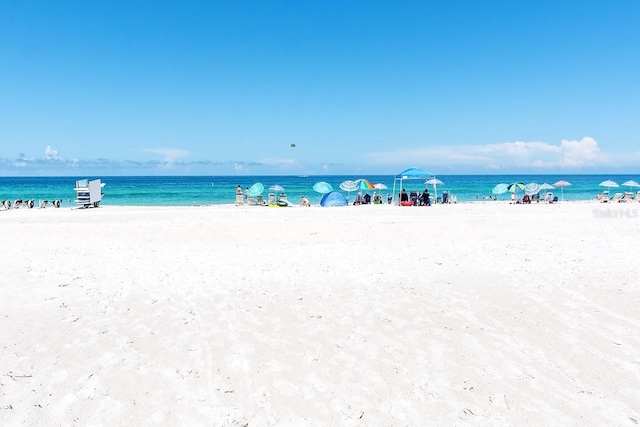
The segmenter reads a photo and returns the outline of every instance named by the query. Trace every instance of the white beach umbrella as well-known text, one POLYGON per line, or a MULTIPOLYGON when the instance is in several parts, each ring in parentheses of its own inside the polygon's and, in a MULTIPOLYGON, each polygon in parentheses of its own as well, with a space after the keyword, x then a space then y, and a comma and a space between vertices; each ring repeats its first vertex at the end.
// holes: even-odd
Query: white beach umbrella
POLYGON ((546 183, 541 184, 540 186, 540 190, 552 190, 556 188, 554 186, 549 184, 545 182, 546 183))
POLYGON ((374 189, 375 189, 379 190, 378 195, 380 196, 380 200, 382 200, 382 190, 385 190, 389 188, 384 184, 382 183, 376 183, 378 184, 374 184, 374 189))
MULTIPOLYGON (((284 193, 284 188, 278 184, 269 187, 269 190, 274 192, 273 193, 274 198, 273 202, 278 201, 282 193, 283 195, 284 193)), ((272 203, 271 199, 268 203, 272 203)))
POLYGON ((434 176, 425 181, 425 185, 432 185, 434 189, 434 199, 437 203, 437 186, 439 185, 443 185, 445 184, 434 176))
POLYGON ((598 185, 601 186, 607 187, 608 191, 609 190, 612 188, 618 188, 619 186, 617 183, 611 180, 605 180, 598 185))
MULTIPOLYGON (((545 182, 546 183, 541 184, 540 187, 540 191, 552 190, 556 188, 554 186, 549 184, 545 182)), ((546 200, 546 196, 545 195, 544 200, 546 200)))
POLYGON ((630 180, 625 182, 621 185, 624 186, 629 187, 630 192, 632 187, 636 187, 636 188, 640 187, 640 184, 633 180, 630 180))
POLYGON ((378 183, 374 185, 374 189, 383 190, 389 189, 388 188, 385 184, 381 183, 378 183))
POLYGON ((571 186, 572 184, 566 181, 562 180, 559 181, 553 184, 555 187, 559 187, 561 188, 561 192, 562 202, 563 200, 563 188, 566 186, 571 186))

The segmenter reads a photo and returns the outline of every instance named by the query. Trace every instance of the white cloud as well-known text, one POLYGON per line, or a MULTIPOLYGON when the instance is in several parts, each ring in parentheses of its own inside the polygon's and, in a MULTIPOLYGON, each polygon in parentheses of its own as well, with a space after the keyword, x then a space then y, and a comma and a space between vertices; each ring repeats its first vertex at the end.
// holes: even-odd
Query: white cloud
POLYGON ((148 149, 142 149, 144 151, 161 155, 165 157, 161 161, 157 166, 160 169, 173 169, 175 166, 177 160, 190 154, 190 152, 186 150, 179 149, 165 148, 152 148, 148 149))
POLYGON ((274 166, 293 166, 297 164, 297 161, 293 159, 277 158, 266 158, 261 160, 258 162, 264 165, 274 166))
POLYGON ((562 140, 559 144, 553 144, 537 141, 529 142, 521 141, 479 145, 438 146, 421 149, 409 149, 383 153, 375 153, 367 156, 370 161, 375 164, 423 164, 435 166, 458 166, 473 167, 490 170, 521 169, 576 169, 602 165, 609 165, 611 161, 609 156, 601 152, 597 141, 589 136, 577 141, 562 140))
POLYGON ((51 146, 47 145, 45 151, 45 153, 44 160, 51 161, 63 161, 64 159, 60 156, 59 155, 58 150, 53 149, 51 146))
POLYGON ((179 159, 190 155, 190 151, 180 149, 164 148, 150 148, 148 149, 143 149, 143 151, 162 155, 165 158, 161 161, 166 165, 172 165, 179 159))
POLYGON ((569 167, 581 167, 587 165, 592 165, 606 162, 604 158, 601 156, 597 141, 589 137, 585 137, 580 141, 573 141, 563 140, 560 145, 563 156, 560 162, 560 166, 569 167))

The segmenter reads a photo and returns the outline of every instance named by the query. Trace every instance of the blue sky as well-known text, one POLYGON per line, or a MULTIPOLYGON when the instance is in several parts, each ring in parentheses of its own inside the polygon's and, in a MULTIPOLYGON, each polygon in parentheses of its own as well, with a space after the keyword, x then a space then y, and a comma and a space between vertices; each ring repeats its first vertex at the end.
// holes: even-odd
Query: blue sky
POLYGON ((438 173, 637 173, 640 165, 640 7, 639 1, 360 1, 168 1, 138 2, 34 1, 3 1, 0 17, 0 175, 219 175, 395 173, 413 165, 438 173))

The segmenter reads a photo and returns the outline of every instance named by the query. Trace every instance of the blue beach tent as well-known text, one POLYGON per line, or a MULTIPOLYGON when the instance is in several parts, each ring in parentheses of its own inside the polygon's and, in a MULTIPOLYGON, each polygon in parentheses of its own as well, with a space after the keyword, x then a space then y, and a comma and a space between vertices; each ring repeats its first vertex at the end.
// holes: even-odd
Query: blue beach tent
POLYGON ((342 193, 336 191, 332 191, 326 194, 321 198, 320 206, 324 207, 347 206, 348 202, 342 193))
POLYGON ((422 169, 416 167, 412 167, 401 172, 394 177, 393 193, 393 197, 395 201, 399 204, 399 200, 397 200, 396 187, 396 183, 399 182, 398 190, 400 191, 403 187, 403 180, 414 180, 419 179, 425 182, 427 179, 436 177, 433 174, 422 169))

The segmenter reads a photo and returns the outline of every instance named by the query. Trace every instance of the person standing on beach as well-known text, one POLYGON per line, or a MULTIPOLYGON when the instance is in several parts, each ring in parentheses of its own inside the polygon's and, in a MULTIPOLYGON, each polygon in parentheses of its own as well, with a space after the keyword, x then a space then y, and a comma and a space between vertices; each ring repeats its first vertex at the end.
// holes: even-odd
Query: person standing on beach
POLYGON ((240 185, 238 185, 236 191, 236 205, 242 205, 243 203, 243 195, 242 190, 240 185))
POLYGON ((244 201, 247 202, 248 198, 248 190, 249 190, 247 186, 244 193, 244 201))

